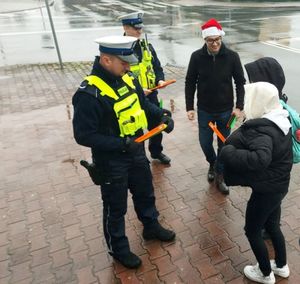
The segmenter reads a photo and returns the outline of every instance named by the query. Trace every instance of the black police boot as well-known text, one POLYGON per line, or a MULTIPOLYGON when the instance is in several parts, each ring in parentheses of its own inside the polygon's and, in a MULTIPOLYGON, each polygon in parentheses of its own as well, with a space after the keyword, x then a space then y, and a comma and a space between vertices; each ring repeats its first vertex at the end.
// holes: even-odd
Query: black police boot
POLYGON ((162 164, 170 164, 171 160, 169 157, 161 152, 162 153, 160 153, 156 155, 152 155, 151 153, 151 157, 154 159, 158 159, 162 164))
POLYGON ((158 240, 167 242, 170 241, 174 240, 175 236, 177 235, 173 231, 163 228, 159 223, 155 225, 148 228, 149 227, 145 227, 143 231, 143 238, 146 240, 158 239, 158 240))
POLYGON ((122 265, 128 268, 132 269, 137 268, 141 265, 142 261, 141 260, 138 256, 133 253, 129 251, 127 254, 117 255, 113 255, 113 258, 120 262, 122 265))
POLYGON ((223 174, 217 174, 215 180, 216 185, 218 190, 222 193, 226 195, 230 194, 229 193, 229 187, 225 184, 223 176, 223 174))
POLYGON ((213 182, 215 178, 215 174, 214 165, 213 162, 211 165, 210 163, 209 169, 207 175, 207 179, 209 183, 213 182))

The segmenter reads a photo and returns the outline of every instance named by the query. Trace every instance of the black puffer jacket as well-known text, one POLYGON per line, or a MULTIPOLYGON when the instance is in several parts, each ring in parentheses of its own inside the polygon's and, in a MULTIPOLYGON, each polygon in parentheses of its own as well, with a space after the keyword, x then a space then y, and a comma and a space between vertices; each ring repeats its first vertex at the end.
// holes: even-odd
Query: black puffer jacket
POLYGON ((292 144, 291 129, 286 136, 277 125, 268 119, 264 118, 260 118, 247 121, 238 129, 231 134, 226 141, 226 144, 220 153, 220 157, 224 163, 224 176, 226 184, 231 185, 251 186, 254 191, 262 193, 281 192, 287 192, 290 178, 290 173, 292 166, 292 144))

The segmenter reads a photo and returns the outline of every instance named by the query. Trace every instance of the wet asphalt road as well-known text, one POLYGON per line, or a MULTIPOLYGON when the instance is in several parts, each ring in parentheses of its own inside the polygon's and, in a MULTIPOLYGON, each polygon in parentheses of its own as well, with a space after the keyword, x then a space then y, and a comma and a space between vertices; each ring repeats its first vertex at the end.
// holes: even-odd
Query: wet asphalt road
MULTIPOLYGON (((279 1, 278 7, 253 1, 250 5, 242 1, 175 1, 165 0, 153 2, 149 1, 129 1, 94 0, 89 1, 77 0, 56 0, 51 9, 63 62, 74 61, 90 61, 98 52, 98 46, 93 42, 94 38, 111 34, 116 35, 122 34, 122 27, 117 19, 120 15, 140 9, 145 11, 144 21, 146 25, 145 30, 149 40, 155 47, 163 65, 167 64, 186 67, 191 53, 196 49, 202 46, 203 42, 201 38, 200 25, 209 18, 214 17, 220 20, 226 33, 224 40, 227 45, 239 52, 243 65, 262 56, 271 56, 276 58, 284 68, 287 81, 285 90, 290 99, 290 103, 300 110, 300 97, 298 93, 298 71, 300 64, 300 6, 298 2, 279 1)), ((31 0, 35 9, 13 12, 0 13, 0 66, 6 65, 40 63, 57 62, 57 54, 55 49, 48 17, 43 1, 31 0)), ((31 1, 24 0, 23 4, 31 1)), ((15 10, 19 10, 17 5, 15 10)))

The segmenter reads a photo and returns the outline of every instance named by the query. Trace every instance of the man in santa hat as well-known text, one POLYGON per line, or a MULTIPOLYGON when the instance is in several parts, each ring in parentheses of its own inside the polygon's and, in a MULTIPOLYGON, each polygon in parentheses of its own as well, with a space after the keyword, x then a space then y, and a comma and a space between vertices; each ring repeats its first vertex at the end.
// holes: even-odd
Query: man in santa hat
POLYGON ((185 90, 186 108, 188 119, 195 120, 194 99, 194 95, 197 87, 197 108, 199 131, 199 138, 201 147, 209 164, 209 168, 207 178, 210 183, 214 181, 219 191, 225 194, 229 194, 229 189, 225 183, 223 177, 223 165, 218 159, 218 155, 224 143, 219 139, 217 153, 214 149, 213 144, 213 132, 207 124, 211 121, 215 123, 220 132, 226 137, 230 134, 230 129, 225 126, 233 113, 239 118, 244 104, 244 88, 245 80, 242 65, 238 53, 226 47, 222 40, 225 34, 219 22, 212 18, 202 25, 202 34, 205 44, 199 49, 192 53, 186 75, 185 90), (233 84, 232 79, 234 80, 235 87, 236 101, 234 98, 233 84))

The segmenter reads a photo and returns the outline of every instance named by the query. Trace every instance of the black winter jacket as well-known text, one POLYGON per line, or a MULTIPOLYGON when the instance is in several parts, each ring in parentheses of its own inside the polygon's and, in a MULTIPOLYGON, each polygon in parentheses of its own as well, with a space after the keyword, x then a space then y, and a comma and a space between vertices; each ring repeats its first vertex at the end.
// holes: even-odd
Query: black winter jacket
POLYGON ((245 80, 242 65, 238 53, 235 52, 226 47, 223 42, 219 52, 216 56, 208 55, 206 44, 200 49, 192 53, 189 64, 186 77, 185 88, 186 110, 194 110, 194 95, 197 86, 197 108, 209 112, 224 112, 232 109, 234 101, 232 78, 234 79, 236 88, 236 107, 242 110, 244 102, 244 88, 245 80))
POLYGON ((227 185, 236 185, 249 186, 256 192, 264 193, 287 192, 290 178, 290 173, 292 166, 292 142, 291 129, 286 136, 279 127, 271 121, 265 118, 260 118, 247 121, 227 138, 226 143, 220 154, 220 158, 224 164, 224 178, 227 185))
MULTIPOLYGON (((84 146, 92 148, 92 152, 94 160, 104 159, 108 156, 121 154, 125 147, 125 138, 121 138, 117 119, 113 108, 114 100, 106 96, 99 96, 99 100, 94 94, 99 90, 94 86, 86 85, 86 81, 84 81, 74 95, 72 101, 74 107, 73 128, 74 136, 77 143, 84 146)), ((155 122, 159 123, 163 115, 163 110, 151 103, 145 96, 142 89, 137 80, 135 80, 136 92, 138 94, 141 106, 145 111, 148 120, 152 119, 155 122)), ((117 77, 105 70, 99 63, 99 58, 97 55, 91 74, 100 77, 109 85, 113 88, 123 84, 121 77, 117 77)))

